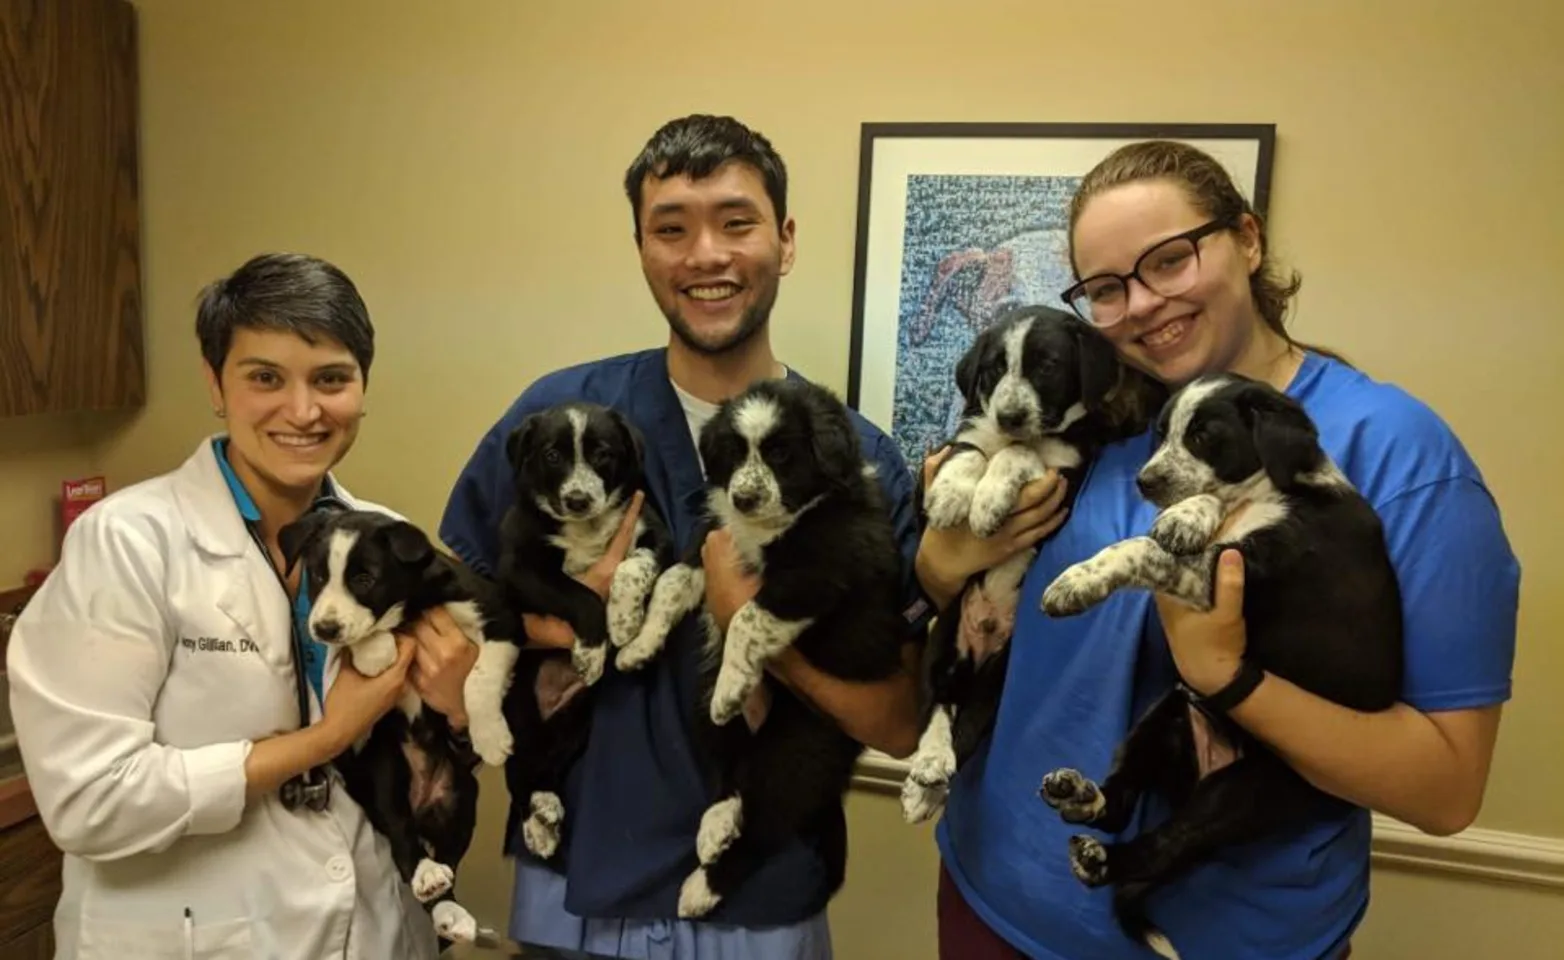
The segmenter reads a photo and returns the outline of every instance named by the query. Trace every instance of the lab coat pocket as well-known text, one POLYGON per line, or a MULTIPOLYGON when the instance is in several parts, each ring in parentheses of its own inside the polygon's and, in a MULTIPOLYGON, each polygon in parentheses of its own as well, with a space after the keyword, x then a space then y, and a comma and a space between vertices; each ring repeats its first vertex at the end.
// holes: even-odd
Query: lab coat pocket
POLYGON ((83 918, 79 939, 78 960, 224 960, 255 960, 256 955, 251 936, 251 921, 243 919, 200 925, 186 925, 182 918, 160 923, 140 921, 83 918))

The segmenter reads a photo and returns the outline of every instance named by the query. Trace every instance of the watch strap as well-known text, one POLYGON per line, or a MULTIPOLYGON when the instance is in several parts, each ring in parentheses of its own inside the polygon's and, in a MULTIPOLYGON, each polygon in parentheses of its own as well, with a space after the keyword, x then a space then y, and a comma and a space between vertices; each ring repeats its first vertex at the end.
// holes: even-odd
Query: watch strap
POLYGON ((1200 702, 1202 706, 1214 712, 1225 713, 1237 707, 1257 688, 1264 678, 1264 671, 1250 660, 1243 659, 1234 677, 1225 686, 1208 696, 1201 697, 1200 702))

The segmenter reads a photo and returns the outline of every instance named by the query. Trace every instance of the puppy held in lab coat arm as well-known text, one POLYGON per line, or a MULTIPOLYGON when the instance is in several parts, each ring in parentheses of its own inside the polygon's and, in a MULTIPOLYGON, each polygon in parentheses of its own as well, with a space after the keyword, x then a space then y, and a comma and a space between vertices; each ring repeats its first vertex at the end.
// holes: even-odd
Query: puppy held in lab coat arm
MULTIPOLYGON (((326 810, 285 809, 275 792, 246 802, 245 760, 252 742, 299 727, 291 652, 290 603, 278 576, 245 526, 209 440, 177 470, 119 491, 88 510, 69 528, 59 564, 15 625, 8 655, 12 705, 23 759, 43 822, 64 855, 62 895, 53 920, 60 958, 241 958, 380 960, 435 957, 437 944, 431 920, 398 876, 387 846, 335 777, 326 810)), ((384 509, 353 499, 336 486, 337 497, 359 508, 384 509)))

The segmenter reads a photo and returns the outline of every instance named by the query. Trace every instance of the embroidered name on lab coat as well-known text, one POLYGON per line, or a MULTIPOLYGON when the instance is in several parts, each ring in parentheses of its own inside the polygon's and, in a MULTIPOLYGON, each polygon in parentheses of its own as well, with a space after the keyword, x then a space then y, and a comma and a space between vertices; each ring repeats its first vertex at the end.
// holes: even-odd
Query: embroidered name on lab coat
POLYGON ((259 648, 254 642, 247 638, 232 640, 215 637, 180 637, 180 644, 186 651, 193 652, 242 653, 258 652, 259 648))

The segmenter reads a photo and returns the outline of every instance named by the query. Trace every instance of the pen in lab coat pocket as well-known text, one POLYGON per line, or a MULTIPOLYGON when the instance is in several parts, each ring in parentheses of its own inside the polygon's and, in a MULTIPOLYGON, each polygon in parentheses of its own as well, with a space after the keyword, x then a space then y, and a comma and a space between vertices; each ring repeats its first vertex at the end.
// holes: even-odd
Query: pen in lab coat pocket
POLYGON ((193 920, 190 908, 186 906, 184 913, 185 955, 185 960, 193 960, 194 955, 193 940, 193 920))

